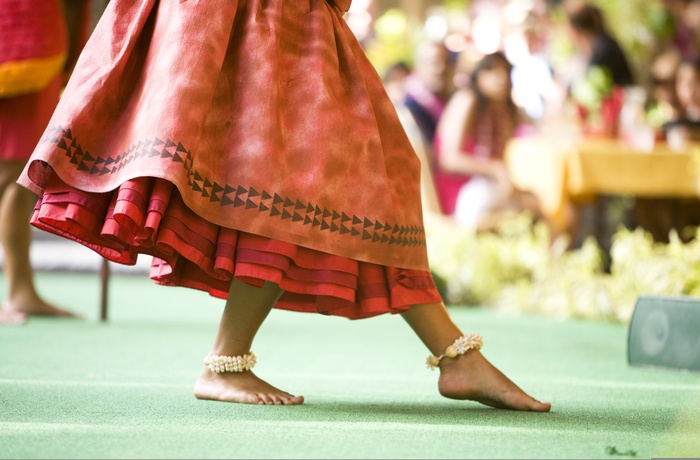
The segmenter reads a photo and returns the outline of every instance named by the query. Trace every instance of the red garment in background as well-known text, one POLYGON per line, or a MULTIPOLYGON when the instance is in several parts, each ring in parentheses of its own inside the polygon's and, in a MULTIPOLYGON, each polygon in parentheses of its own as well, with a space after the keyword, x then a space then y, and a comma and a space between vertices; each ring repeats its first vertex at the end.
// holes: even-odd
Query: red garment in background
POLYGON ((0 161, 27 161, 38 142, 58 102, 61 86, 61 76, 56 76, 49 86, 38 92, 9 98, 0 98, 0 161))
MULTIPOLYGON (((17 63, 29 59, 49 58, 66 52, 67 46, 66 24, 58 0, 0 0, 0 65, 17 63)), ((45 87, 37 91, 12 97, 0 98, 0 161, 26 161, 37 144, 57 104, 61 86, 61 78, 57 76, 45 87)))
POLYGON ((0 64, 13 61, 21 61, 27 59, 46 58, 58 55, 66 51, 68 38, 65 21, 59 0, 0 0, 0 60, 0 64))

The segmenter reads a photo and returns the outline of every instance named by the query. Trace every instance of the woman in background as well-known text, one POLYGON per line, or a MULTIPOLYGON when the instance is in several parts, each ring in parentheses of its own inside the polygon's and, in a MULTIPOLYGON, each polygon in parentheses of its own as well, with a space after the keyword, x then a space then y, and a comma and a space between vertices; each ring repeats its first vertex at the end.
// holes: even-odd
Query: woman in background
POLYGON ((437 168, 435 174, 435 180, 444 214, 453 215, 461 226, 478 231, 491 229, 507 213, 525 211, 540 215, 537 199, 529 193, 519 190, 513 185, 503 158, 506 143, 523 128, 526 118, 515 104, 511 96, 511 64, 501 52, 486 55, 471 72, 470 87, 458 90, 449 102, 438 126, 436 144, 437 168))

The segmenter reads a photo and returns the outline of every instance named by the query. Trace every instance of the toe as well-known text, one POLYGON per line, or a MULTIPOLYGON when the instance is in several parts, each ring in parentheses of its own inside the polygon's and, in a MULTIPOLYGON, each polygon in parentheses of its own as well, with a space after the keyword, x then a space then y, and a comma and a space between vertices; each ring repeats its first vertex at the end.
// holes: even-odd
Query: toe
POLYGON ((283 398, 285 406, 286 405, 297 405, 302 403, 303 402, 303 398, 291 395, 288 397, 283 398))
POLYGON ((27 322, 27 315, 23 313, 17 312, 12 312, 0 310, 0 324, 9 325, 18 325, 23 324, 27 322))
POLYGON ((541 402, 535 400, 533 405, 531 406, 530 410, 538 412, 549 412, 551 409, 551 403, 546 402, 546 403, 541 402))

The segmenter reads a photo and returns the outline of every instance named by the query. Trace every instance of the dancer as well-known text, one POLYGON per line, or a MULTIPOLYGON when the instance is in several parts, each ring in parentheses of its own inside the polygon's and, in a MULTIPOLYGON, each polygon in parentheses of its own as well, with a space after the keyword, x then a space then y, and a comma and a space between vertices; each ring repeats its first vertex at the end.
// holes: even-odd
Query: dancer
POLYGON ((498 408, 545 411, 551 406, 531 398, 480 355, 481 337, 463 334, 452 322, 430 278, 421 213, 419 165, 379 78, 343 19, 350 1, 239 0, 223 3, 170 0, 112 0, 86 47, 57 109, 19 182, 42 196, 31 222, 38 227, 77 240, 117 263, 135 263, 138 252, 154 255, 151 277, 159 284, 193 287, 227 299, 219 330, 194 392, 197 398, 256 404, 302 404, 303 398, 275 388, 254 374, 253 338, 272 307, 363 319, 383 313, 400 313, 432 353, 429 364, 440 368, 439 389, 446 397, 475 400, 498 408))
POLYGON ((29 256, 31 237, 29 222, 36 197, 29 191, 15 183, 39 139, 57 104, 62 83, 62 73, 67 57, 67 33, 65 20, 58 1, 0 0, 0 8, 3 12, 3 26, 0 30, 0 238, 4 253, 4 268, 7 285, 6 297, 0 304, 0 324, 23 324, 29 315, 72 316, 72 314, 47 302, 38 295, 33 280, 33 272, 29 256))

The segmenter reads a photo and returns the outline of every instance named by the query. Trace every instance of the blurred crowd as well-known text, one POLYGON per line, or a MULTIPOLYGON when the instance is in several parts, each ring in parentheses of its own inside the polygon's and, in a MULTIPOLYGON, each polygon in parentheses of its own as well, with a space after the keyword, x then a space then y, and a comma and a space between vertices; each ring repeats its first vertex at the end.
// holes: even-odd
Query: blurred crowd
MULTIPOLYGON (((492 230, 504 215, 527 210, 535 219, 546 220, 535 196, 514 186, 503 158, 508 140, 521 136, 556 132, 559 136, 572 131, 558 128, 567 125, 578 136, 619 138, 642 151, 649 151, 656 142, 666 142, 678 151, 700 138, 700 0, 666 0, 649 3, 642 47, 632 50, 618 39, 602 2, 573 0, 524 2, 529 6, 516 25, 504 26, 515 2, 508 0, 473 0, 463 12, 442 13, 446 20, 442 33, 430 33, 437 24, 433 17, 427 18, 421 38, 409 58, 396 60, 381 70, 387 90, 426 169, 424 198, 426 210, 450 217, 463 228, 475 231, 492 230), (450 14, 459 14, 468 25, 455 33, 449 30, 450 14)), ((678 203, 639 199, 625 224, 657 226, 654 237, 662 241, 668 237, 668 230, 677 224, 678 203)), ((697 199, 685 205, 683 224, 700 223, 697 199), (697 223, 687 216, 698 213, 697 223)), ((569 234, 580 233, 582 216, 574 212, 566 229, 569 234)), ((594 204, 604 210, 612 205, 604 196, 594 204)), ((365 42, 371 46, 371 36, 365 42)))

